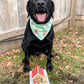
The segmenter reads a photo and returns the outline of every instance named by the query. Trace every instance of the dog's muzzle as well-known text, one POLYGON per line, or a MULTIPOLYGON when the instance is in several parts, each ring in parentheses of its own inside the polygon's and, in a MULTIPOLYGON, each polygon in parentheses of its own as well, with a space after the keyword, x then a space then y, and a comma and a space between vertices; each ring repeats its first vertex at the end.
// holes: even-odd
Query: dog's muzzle
POLYGON ((46 6, 46 4, 44 0, 38 0, 36 3, 38 11, 35 15, 35 16, 38 20, 38 21, 42 22, 45 21, 47 14, 45 10, 46 6))

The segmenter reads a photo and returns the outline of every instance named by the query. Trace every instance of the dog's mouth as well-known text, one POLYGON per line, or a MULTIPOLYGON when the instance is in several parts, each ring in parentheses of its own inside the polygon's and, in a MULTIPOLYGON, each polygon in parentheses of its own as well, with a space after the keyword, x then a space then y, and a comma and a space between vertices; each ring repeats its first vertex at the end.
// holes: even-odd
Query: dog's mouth
POLYGON ((40 22, 44 22, 46 19, 48 15, 47 13, 38 13, 34 14, 34 17, 40 22))

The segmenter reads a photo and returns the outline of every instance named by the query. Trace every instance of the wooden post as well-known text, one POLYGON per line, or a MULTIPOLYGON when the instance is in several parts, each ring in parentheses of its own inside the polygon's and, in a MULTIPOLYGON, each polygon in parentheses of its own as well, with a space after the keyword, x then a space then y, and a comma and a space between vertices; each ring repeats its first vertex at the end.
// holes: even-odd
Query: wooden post
POLYGON ((10 25, 11 29, 9 30, 12 30, 16 28, 19 28, 19 23, 18 14, 17 1, 18 0, 7 0, 8 2, 8 9, 9 15, 10 25))
POLYGON ((71 3, 71 8, 70 21, 70 27, 74 27, 75 25, 75 16, 76 12, 77 0, 72 0, 71 3))
MULTIPOLYGON (((8 11, 8 7, 7 0, 0 0, 0 34, 5 32, 9 30, 10 26, 9 19, 8 11)), ((0 36, 0 38, 1 38, 1 37, 0 36)))
POLYGON ((27 20, 27 14, 28 16, 26 8, 27 4, 27 0, 23 0, 23 1, 24 13, 25 24, 26 26, 27 20))

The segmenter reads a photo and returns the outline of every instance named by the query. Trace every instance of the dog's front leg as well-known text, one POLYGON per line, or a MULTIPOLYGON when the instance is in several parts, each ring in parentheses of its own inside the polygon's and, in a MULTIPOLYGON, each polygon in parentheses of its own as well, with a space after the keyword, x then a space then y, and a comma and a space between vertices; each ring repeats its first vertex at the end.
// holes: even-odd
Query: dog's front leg
POLYGON ((50 72, 51 71, 53 67, 51 61, 51 49, 52 51, 51 47, 48 48, 48 52, 47 63, 47 68, 50 72))
POLYGON ((29 67, 29 58, 30 56, 29 51, 26 51, 25 54, 25 59, 23 71, 26 72, 28 72, 30 70, 29 67))

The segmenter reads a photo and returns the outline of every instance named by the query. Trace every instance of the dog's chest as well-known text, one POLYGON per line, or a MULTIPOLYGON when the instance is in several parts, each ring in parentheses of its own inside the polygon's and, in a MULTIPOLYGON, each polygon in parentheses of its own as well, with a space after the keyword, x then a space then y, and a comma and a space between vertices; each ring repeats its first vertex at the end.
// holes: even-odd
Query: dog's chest
POLYGON ((46 40, 41 41, 37 40, 34 40, 30 42, 30 50, 36 51, 40 51, 44 50, 48 47, 48 43, 50 43, 46 40))

